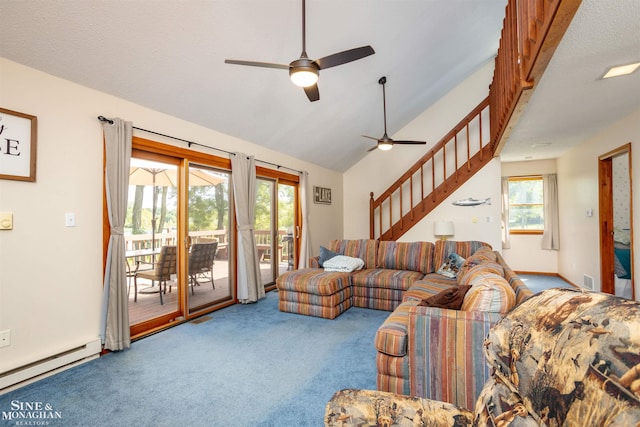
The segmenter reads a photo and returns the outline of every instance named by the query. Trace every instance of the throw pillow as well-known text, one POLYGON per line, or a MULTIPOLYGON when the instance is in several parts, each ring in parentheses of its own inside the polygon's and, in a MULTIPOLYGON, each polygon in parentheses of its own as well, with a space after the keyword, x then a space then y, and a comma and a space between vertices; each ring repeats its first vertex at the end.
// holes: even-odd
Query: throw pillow
POLYGON ((325 262, 334 257, 341 254, 332 251, 322 246, 320 246, 320 253, 318 262, 320 267, 324 267, 324 262, 325 262))
POLYGON ((438 274, 443 275, 450 278, 456 278, 459 270, 466 260, 456 253, 453 253, 448 256, 447 260, 440 268, 437 272, 438 274))
POLYGON ((447 309, 460 310, 467 292, 471 289, 471 285, 466 285, 462 286, 453 286, 421 301, 418 305, 421 306, 425 306, 443 308, 447 309))

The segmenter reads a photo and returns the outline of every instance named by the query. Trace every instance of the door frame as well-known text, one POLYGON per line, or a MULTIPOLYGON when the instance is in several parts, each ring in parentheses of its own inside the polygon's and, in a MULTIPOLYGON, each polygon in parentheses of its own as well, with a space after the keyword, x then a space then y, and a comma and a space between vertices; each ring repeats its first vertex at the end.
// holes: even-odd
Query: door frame
POLYGON ((632 161, 631 142, 610 151, 598 157, 599 207, 599 223, 601 291, 610 294, 615 294, 615 262, 613 232, 614 234, 613 184, 613 159, 628 153, 629 193, 630 227, 631 286, 632 292, 632 299, 635 299, 634 268, 633 220, 632 179, 632 161))

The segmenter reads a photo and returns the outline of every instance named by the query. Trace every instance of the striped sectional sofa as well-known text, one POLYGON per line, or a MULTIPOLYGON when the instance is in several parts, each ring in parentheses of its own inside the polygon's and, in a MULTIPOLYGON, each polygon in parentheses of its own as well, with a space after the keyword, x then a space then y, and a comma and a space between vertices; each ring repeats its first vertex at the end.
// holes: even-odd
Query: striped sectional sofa
POLYGON ((483 342, 491 327, 509 310, 532 295, 530 291, 505 262, 501 255, 484 242, 475 241, 399 242, 364 240, 332 240, 327 248, 332 252, 362 259, 364 263, 364 269, 348 273, 326 271, 319 267, 319 257, 310 259, 311 268, 290 271, 280 276, 276 282, 279 293, 279 309, 282 311, 333 319, 352 306, 393 312, 378 329, 375 340, 378 390, 445 401, 467 407, 475 402, 489 373, 483 358, 483 342), (472 285, 465 296, 461 310, 455 310, 423 306, 421 301, 457 285, 472 285), (452 253, 466 259, 454 279, 435 272, 449 259, 452 253))
POLYGON ((466 259, 455 278, 447 278, 435 273, 428 274, 413 284, 404 295, 403 301, 378 329, 375 340, 378 390, 444 401, 460 406, 472 408, 490 374, 483 355, 483 343, 491 327, 515 306, 529 298, 533 293, 506 263, 501 255, 480 242, 459 242, 447 241, 435 245, 439 260, 444 260, 452 253, 456 253, 466 259), (448 288, 459 285, 471 285, 459 310, 431 307, 421 302, 448 288))

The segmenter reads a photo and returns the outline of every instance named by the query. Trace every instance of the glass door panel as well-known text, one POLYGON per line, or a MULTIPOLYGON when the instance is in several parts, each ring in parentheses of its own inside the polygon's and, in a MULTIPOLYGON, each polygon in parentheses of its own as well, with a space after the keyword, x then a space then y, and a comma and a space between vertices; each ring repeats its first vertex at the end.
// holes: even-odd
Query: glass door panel
POLYGON ((295 239, 297 237, 294 233, 296 223, 295 194, 296 186, 279 183, 278 186, 278 237, 280 256, 278 264, 278 275, 294 269, 295 265, 295 252, 296 248, 295 239))
POLYGON ((140 324, 155 319, 172 315, 180 315, 179 308, 180 281, 177 272, 177 205, 177 174, 178 167, 177 162, 169 158, 166 163, 162 161, 152 161, 134 157, 131 162, 125 235, 130 325, 140 324))
POLYGON ((262 283, 266 288, 275 284, 274 265, 277 260, 277 249, 273 249, 275 240, 273 235, 274 225, 274 200, 275 182, 272 180, 258 178, 257 183, 256 202, 254 228, 255 239, 259 260, 262 283))
POLYGON ((229 180, 230 176, 228 172, 190 163, 188 177, 188 254, 187 267, 188 285, 187 294, 188 306, 190 314, 221 302, 230 300, 232 296, 231 263, 229 261, 230 226, 229 199, 229 180))

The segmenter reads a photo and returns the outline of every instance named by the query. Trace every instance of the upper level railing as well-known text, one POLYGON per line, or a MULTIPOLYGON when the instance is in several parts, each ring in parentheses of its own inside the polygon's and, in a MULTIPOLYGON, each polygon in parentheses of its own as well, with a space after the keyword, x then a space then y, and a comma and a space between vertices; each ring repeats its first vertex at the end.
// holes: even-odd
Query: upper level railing
POLYGON ((539 80, 580 4, 582 0, 509 0, 505 10, 506 12, 497 56, 495 60, 494 75, 489 94, 491 109, 491 141, 493 152, 498 154, 508 137, 510 128, 519 118, 530 95, 535 82, 539 80))

